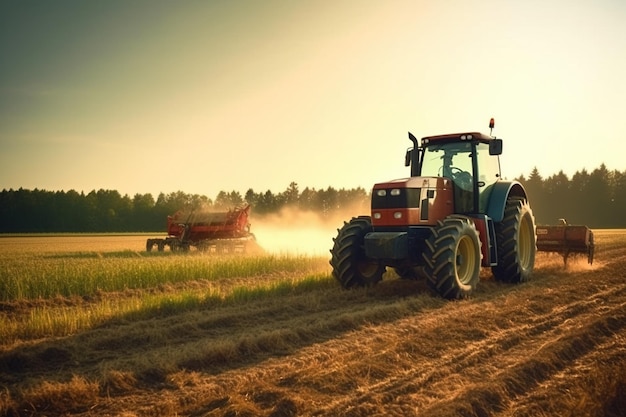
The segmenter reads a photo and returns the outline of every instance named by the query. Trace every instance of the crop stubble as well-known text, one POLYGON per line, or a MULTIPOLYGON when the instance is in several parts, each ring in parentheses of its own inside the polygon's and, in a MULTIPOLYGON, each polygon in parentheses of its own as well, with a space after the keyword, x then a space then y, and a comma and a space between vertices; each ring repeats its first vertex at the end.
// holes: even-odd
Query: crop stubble
MULTIPOLYGON (((206 305, 183 311, 156 311, 140 318, 117 317, 104 324, 64 338, 34 340, 3 349, 0 358, 0 383, 6 387, 2 399, 5 413, 28 415, 37 411, 83 415, 227 415, 394 416, 513 415, 517 416, 566 415, 623 415, 626 362, 626 250, 621 233, 598 233, 598 257, 594 268, 578 263, 564 271, 558 259, 540 256, 533 281, 517 286, 498 284, 486 275, 473 299, 448 303, 428 293, 422 283, 390 279, 371 289, 344 291, 330 281, 279 293, 269 292, 240 302, 206 305), (74 401, 61 401, 63 393, 85 392, 74 401)), ((254 276, 241 280, 253 284, 254 276)))

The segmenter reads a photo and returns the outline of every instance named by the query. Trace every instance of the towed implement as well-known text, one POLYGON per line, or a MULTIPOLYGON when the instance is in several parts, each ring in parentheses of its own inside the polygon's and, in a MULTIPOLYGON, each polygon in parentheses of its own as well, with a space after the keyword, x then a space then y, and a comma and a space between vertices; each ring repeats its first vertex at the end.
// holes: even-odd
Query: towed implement
POLYGON ((167 245, 172 252, 183 251, 189 251, 190 247, 196 247, 199 251, 221 252, 225 253, 234 252, 245 252, 249 245, 255 243, 255 237, 250 231, 250 224, 248 220, 250 212, 250 204, 223 212, 192 211, 188 212, 180 211, 167 218, 167 238, 148 238, 146 244, 146 249, 149 253, 156 245, 158 251, 163 251, 167 245))
MULTIPOLYGON (((354 217, 339 230, 331 251, 332 274, 344 288, 373 285, 381 280, 387 268, 393 268, 401 278, 412 279, 425 278, 431 290, 448 299, 464 298, 473 292, 478 283, 480 267, 490 267, 495 279, 503 282, 518 283, 529 279, 534 267, 536 248, 535 221, 524 186, 516 181, 506 181, 501 178, 499 156, 502 152, 502 140, 482 133, 472 132, 423 137, 420 142, 409 132, 413 147, 406 152, 405 165, 410 167, 410 177, 379 183, 373 186, 370 215, 354 217)), ((494 128, 492 118, 489 127, 494 128)))
POLYGON ((588 264, 593 264, 595 247, 593 231, 585 225, 569 225, 564 219, 560 219, 558 225, 554 225, 546 226, 542 225, 537 227, 537 250, 547 252, 559 253, 563 258, 565 268, 570 255, 586 255, 588 264))

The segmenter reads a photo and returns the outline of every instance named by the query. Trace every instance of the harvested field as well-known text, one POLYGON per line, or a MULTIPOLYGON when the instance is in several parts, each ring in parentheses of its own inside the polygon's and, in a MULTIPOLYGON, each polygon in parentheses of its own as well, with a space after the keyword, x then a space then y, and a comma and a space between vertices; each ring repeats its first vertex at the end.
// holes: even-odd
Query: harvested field
MULTIPOLYGON (((151 256, 126 246, 132 239, 106 249, 65 249, 57 242, 54 249, 43 250, 44 242, 32 252, 3 238, 0 242, 0 279, 8 283, 12 277, 50 267, 50 273, 70 278, 96 269, 110 278, 108 290, 84 286, 61 294, 5 296, 0 303, 0 415, 169 416, 626 416, 626 231, 597 230, 597 255, 593 267, 578 259, 564 269, 561 257, 539 254, 533 281, 518 286, 494 282, 487 270, 473 298, 450 303, 430 293, 423 282, 399 280, 392 272, 374 288, 344 291, 331 279, 327 256, 267 255, 234 259, 190 254, 151 256), (135 275, 142 285, 129 286, 129 281, 115 278, 115 273, 135 275), (171 273, 177 267, 185 273, 171 273)), ((18 287, 15 294, 36 294, 37 283, 32 293, 18 287)))

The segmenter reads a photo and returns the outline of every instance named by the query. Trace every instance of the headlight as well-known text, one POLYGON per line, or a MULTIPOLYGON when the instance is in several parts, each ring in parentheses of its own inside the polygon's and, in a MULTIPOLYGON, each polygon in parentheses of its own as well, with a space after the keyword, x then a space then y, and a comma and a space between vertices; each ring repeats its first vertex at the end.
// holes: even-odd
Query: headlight
POLYGON ((402 217, 402 212, 394 212, 393 217, 396 219, 401 219, 402 217))
POLYGON ((381 213, 377 212, 373 214, 373 218, 378 220, 381 219, 382 215, 381 217, 381 213))

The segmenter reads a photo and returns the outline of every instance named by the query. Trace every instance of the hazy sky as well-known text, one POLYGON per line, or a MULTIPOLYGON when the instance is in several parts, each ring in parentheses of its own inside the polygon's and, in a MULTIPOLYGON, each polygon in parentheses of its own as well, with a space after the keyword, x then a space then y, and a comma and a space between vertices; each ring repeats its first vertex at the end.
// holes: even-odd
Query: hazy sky
POLYGON ((105 187, 126 194, 182 191, 214 197, 221 190, 283 192, 293 180, 302 188, 370 188, 375 183, 409 175, 403 164, 409 130, 419 137, 461 131, 488 131, 488 118, 496 118, 495 135, 504 139, 503 174, 510 179, 537 168, 544 177, 562 170, 569 176, 582 169, 592 170, 605 163, 608 169, 626 170, 626 2, 622 0, 578 0, 306 1, 275 0, 255 1, 66 0, 16 1, 0 0, 0 188, 92 191, 105 187))

